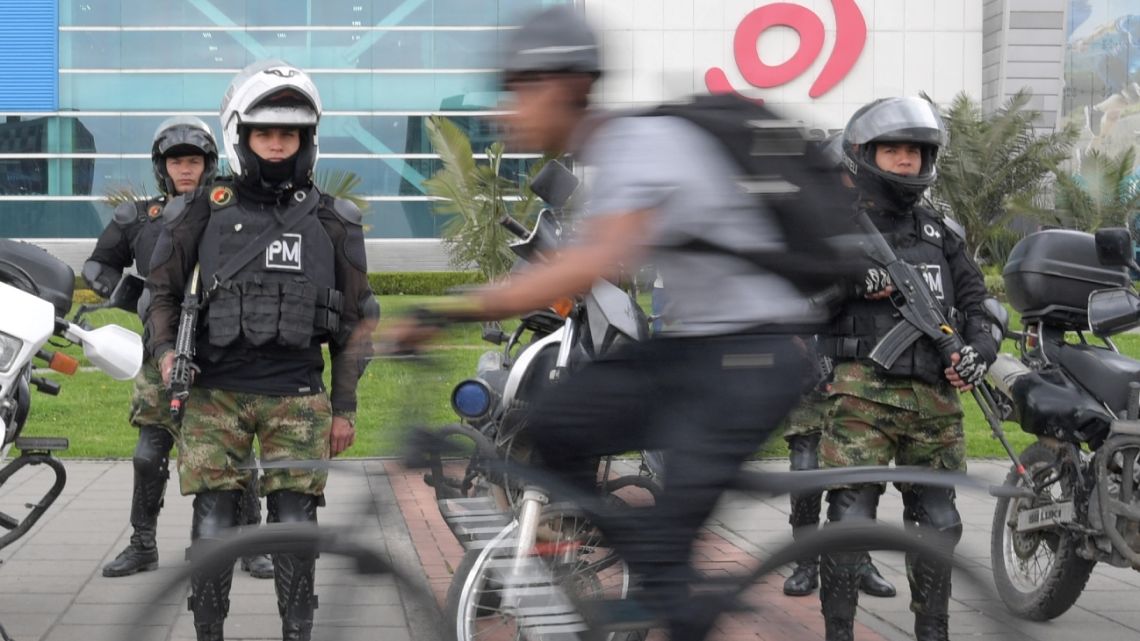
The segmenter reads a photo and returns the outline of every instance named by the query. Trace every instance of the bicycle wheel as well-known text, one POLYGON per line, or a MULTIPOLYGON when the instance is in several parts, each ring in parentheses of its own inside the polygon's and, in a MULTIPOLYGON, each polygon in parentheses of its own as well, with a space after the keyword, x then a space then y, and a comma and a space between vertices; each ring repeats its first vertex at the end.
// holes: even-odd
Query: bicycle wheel
MULTIPOLYGON (((510 524, 483 548, 468 551, 448 591, 445 615, 457 641, 505 641, 539 637, 548 632, 586 632, 585 624, 576 611, 575 602, 620 599, 628 594, 631 576, 626 565, 598 532, 579 511, 551 507, 542 514, 534 553, 518 571, 515 567, 517 521, 510 524)), ((635 633, 623 632, 602 636, 608 641, 623 641, 639 638, 635 633)))

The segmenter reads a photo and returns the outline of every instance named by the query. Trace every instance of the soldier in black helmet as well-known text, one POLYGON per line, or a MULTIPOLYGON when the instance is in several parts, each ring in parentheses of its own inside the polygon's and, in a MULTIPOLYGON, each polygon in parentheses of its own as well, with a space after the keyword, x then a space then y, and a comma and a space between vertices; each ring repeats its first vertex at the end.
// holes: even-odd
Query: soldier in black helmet
MULTIPOLYGON (((786 419, 783 434, 788 446, 790 466, 793 471, 818 469, 819 465, 818 450, 822 433, 827 423, 830 405, 826 390, 834 367, 830 356, 819 354, 817 358, 819 365, 820 380, 816 387, 805 394, 801 402, 786 419)), ((794 539, 815 530, 819 525, 822 500, 822 492, 790 495, 790 520, 794 539)), ((797 560, 795 570, 785 581, 783 588, 785 594, 791 596, 807 596, 819 588, 819 558, 797 560)), ((868 556, 859 587, 861 591, 871 596, 887 598, 896 596, 896 588, 882 576, 868 556)), ((854 186, 843 164, 842 132, 837 132, 820 143, 822 159, 835 168, 839 178, 849 189, 854 186)), ((852 206, 855 197, 852 191, 852 206)))
MULTIPOLYGON (((938 152, 946 142, 946 130, 935 106, 920 98, 888 98, 869 103, 854 114, 844 131, 844 162, 858 192, 857 206, 867 214, 899 258, 915 266, 967 345, 947 361, 930 338, 919 338, 888 371, 869 359, 870 350, 902 319, 889 299, 892 288, 887 271, 874 266, 866 272, 862 288, 866 296, 846 302, 822 341, 821 352, 836 362, 830 389, 829 421, 818 449, 822 468, 896 464, 926 466, 937 470, 964 471, 965 453, 960 394, 979 382, 998 351, 983 304, 987 295, 983 278, 956 226, 918 202, 935 179, 938 152)), ((820 591, 827 641, 850 641, 866 553, 836 552, 822 556, 820 591)), ((917 641, 947 641, 951 567, 933 559, 908 555, 906 561, 917 641)), ((962 524, 952 489, 908 485, 901 488, 906 526, 922 534, 941 536, 950 546, 961 538, 962 524)), ((881 485, 836 488, 829 492, 828 520, 875 519, 881 485)))
MULTIPOLYGON (((141 277, 149 274, 150 258, 161 230, 160 215, 168 199, 194 190, 213 179, 217 172, 218 154, 215 140, 207 124, 195 117, 177 116, 163 121, 156 130, 151 152, 154 173, 161 196, 147 200, 125 202, 116 207, 112 221, 100 236, 93 253, 83 267, 82 274, 89 287, 100 296, 108 297, 120 280, 124 269, 133 265, 141 277)), ((102 570, 105 577, 119 577, 158 568, 158 555, 155 538, 157 523, 169 474, 169 456, 178 430, 169 413, 169 398, 162 386, 158 371, 153 361, 147 361, 136 380, 132 397, 130 422, 139 429, 138 442, 133 456, 134 484, 130 518, 132 532, 129 545, 102 570)), ((256 475, 254 471, 250 490, 242 499, 242 523, 247 524, 260 523, 260 504, 256 492, 256 475)), ((259 578, 272 578, 272 565, 266 555, 242 558, 242 568, 259 578)), ((140 301, 140 315, 145 314, 146 298, 140 301)))
MULTIPOLYGON (((179 475, 182 494, 194 494, 192 542, 215 540, 236 524, 246 477, 240 468, 258 439, 262 461, 329 459, 347 449, 355 439, 356 388, 366 362, 367 349, 350 349, 354 335, 366 334, 380 310, 368 284, 361 211, 349 201, 322 195, 313 184, 322 103, 315 85, 305 71, 276 59, 251 64, 233 79, 223 99, 221 114, 226 154, 234 176, 209 183, 205 190, 169 203, 148 286, 154 298, 147 325, 149 352, 159 363, 164 380, 170 380, 183 286, 198 265, 204 299, 196 345, 197 374, 186 403, 180 437, 179 475), (331 358, 331 391, 325 392, 322 344, 328 344, 331 358)), ((284 641, 309 641, 313 624, 315 555, 277 552, 272 557, 284 641)), ((259 490, 267 497, 269 523, 316 522, 328 471, 276 467, 265 470, 259 490)), ((191 576, 191 607, 198 641, 222 641, 233 568, 202 569, 191 576)))

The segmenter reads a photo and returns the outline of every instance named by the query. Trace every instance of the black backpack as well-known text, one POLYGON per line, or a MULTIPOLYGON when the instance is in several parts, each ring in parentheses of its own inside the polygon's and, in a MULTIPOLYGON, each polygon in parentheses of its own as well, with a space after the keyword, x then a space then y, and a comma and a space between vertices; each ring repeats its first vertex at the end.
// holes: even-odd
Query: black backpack
POLYGON ((805 129, 757 103, 732 95, 701 95, 682 102, 665 104, 641 115, 679 117, 691 122, 716 138, 743 172, 736 180, 744 189, 758 198, 758 209, 772 216, 785 237, 786 251, 743 253, 695 239, 686 249, 727 253, 747 259, 762 269, 785 277, 806 295, 815 295, 840 283, 847 282, 866 267, 866 260, 854 239, 859 233, 853 221, 853 195, 840 181, 838 170, 826 160, 816 140, 809 138, 805 129))

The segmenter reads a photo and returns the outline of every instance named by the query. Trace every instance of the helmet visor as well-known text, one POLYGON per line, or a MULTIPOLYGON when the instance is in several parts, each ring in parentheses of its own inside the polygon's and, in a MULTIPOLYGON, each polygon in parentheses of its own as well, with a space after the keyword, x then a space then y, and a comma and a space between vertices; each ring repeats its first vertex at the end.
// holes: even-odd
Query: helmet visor
POLYGON ((154 147, 156 152, 161 156, 165 157, 173 150, 177 148, 179 155, 189 155, 195 153, 207 156, 218 152, 211 134, 201 128, 200 124, 191 122, 192 123, 177 123, 163 127, 156 136, 154 147), (188 150, 190 148, 196 149, 196 152, 188 150))
POLYGON ((901 98, 884 102, 871 108, 848 125, 843 136, 847 144, 860 145, 875 141, 886 142, 907 142, 940 146, 946 144, 946 136, 942 121, 934 105, 920 98, 901 98))

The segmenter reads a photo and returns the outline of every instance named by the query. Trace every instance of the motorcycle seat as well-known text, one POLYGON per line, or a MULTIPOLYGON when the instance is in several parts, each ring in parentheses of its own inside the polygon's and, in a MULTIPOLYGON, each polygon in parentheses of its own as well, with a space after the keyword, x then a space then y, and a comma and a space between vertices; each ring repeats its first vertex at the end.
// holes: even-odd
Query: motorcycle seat
POLYGON ((1106 348, 1087 344, 1064 344, 1059 351, 1058 363, 1069 373, 1071 377, 1119 416, 1124 415, 1128 404, 1129 384, 1134 381, 1140 382, 1140 362, 1106 348))

